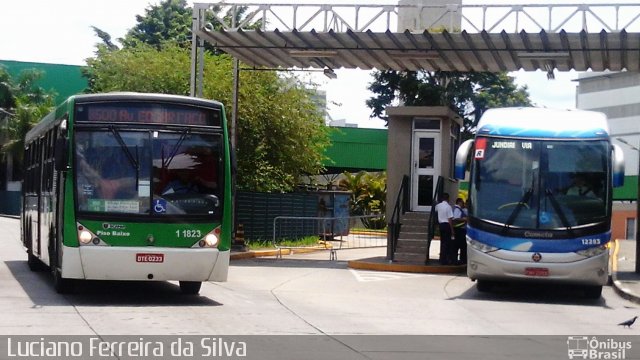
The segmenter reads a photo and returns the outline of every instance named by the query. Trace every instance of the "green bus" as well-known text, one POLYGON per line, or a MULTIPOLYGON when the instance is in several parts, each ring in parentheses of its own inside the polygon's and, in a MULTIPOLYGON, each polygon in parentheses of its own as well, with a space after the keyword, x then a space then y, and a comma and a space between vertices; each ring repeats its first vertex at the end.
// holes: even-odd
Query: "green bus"
POLYGON ((28 132, 25 139, 25 177, 23 185, 23 205, 21 217, 21 237, 28 256, 28 266, 33 270, 51 269, 55 291, 62 293, 72 291, 77 280, 135 280, 178 281, 182 293, 197 294, 203 281, 226 281, 230 256, 232 225, 232 180, 229 143, 224 106, 219 102, 184 96, 135 93, 107 93, 71 96, 28 132))

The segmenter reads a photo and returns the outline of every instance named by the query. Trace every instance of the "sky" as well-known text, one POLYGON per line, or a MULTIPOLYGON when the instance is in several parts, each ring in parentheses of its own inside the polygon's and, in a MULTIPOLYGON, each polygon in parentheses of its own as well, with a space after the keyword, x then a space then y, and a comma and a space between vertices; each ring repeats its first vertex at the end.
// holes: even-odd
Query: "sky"
MULTIPOLYGON (((94 55, 95 46, 100 40, 95 36, 91 26, 97 27, 107 32, 115 39, 121 37, 136 24, 135 15, 143 15, 149 4, 157 4, 159 0, 32 0, 26 1, 0 0, 0 59, 9 60, 77 65, 85 65, 85 59, 94 55)), ((357 123, 359 127, 376 128, 384 128, 384 122, 378 119, 369 119, 371 111, 364 102, 374 95, 366 89, 372 78, 368 71, 360 70, 336 69, 338 78, 330 80, 323 76, 310 75, 320 84, 320 89, 326 90, 329 115, 335 120, 344 119, 349 123, 357 123)), ((575 89, 578 72, 555 72, 556 80, 548 80, 545 71, 529 72, 519 71, 511 74, 519 85, 528 87, 531 99, 535 105, 553 108, 575 108, 575 89)), ((320 2, 386 4, 394 2, 390 0, 307 1, 280 1, 286 3, 320 2)), ((521 0, 502 1, 511 4, 517 3, 521 0)), ((266 3, 271 1, 251 1, 257 3, 266 3)))

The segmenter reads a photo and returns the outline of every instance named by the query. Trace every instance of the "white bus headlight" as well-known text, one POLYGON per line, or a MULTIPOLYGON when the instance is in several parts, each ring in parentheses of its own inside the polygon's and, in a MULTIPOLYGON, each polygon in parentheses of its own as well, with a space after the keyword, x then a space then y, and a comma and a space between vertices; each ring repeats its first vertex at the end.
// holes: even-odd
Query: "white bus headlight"
POLYGON ((200 240, 199 239, 198 243, 195 245, 202 248, 207 247, 211 247, 209 248, 215 247, 219 244, 221 231, 220 227, 216 227, 215 229, 208 233, 200 240))
POLYGON ((92 233, 86 230, 82 230, 79 234, 79 239, 82 244, 89 244, 93 238, 92 233))
POLYGON ((91 245, 104 246, 108 246, 108 244, 104 243, 100 238, 87 228, 79 223, 77 223, 77 237, 80 245, 91 245))
POLYGON ((586 249, 575 252, 580 255, 588 258, 596 256, 608 251, 608 249, 606 245, 602 245, 604 246, 599 246, 586 249))
POLYGON ((215 247, 218 243, 218 237, 214 234, 210 234, 207 234, 204 239, 206 246, 211 247, 215 247))
POLYGON ((474 240, 469 240, 469 244, 472 248, 481 252, 487 253, 499 250, 499 248, 485 244, 482 243, 474 240))

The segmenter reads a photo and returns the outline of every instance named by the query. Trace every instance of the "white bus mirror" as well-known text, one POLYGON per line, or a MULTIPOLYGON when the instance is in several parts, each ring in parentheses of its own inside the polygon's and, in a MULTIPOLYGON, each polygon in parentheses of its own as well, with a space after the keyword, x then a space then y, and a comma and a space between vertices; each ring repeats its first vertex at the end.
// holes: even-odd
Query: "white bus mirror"
POLYGON ((613 143, 612 156, 612 183, 613 187, 620 187, 624 185, 625 169, 624 155, 621 147, 613 143))
POLYGON ((465 178, 466 166, 469 153, 470 150, 473 146, 474 140, 470 139, 461 144, 456 154, 455 161, 454 178, 461 180, 465 178))

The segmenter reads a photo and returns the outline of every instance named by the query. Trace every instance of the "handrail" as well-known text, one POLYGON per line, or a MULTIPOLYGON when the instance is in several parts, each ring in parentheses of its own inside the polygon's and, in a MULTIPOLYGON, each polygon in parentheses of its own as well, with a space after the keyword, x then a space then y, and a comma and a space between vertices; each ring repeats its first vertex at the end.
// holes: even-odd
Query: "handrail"
POLYGON ((431 241, 435 234, 435 228, 437 221, 437 216, 435 208, 438 203, 438 199, 440 199, 443 193, 444 187, 444 179, 442 176, 438 176, 438 179, 436 185, 434 202, 433 200, 432 204, 431 211, 430 211, 428 223, 427 238, 427 242, 425 263, 429 262, 430 249, 431 241))
POLYGON ((408 208, 408 192, 409 176, 405 174, 402 179, 401 185, 397 195, 392 215, 388 224, 387 243, 387 260, 393 261, 401 227, 400 216, 406 212, 408 208))

